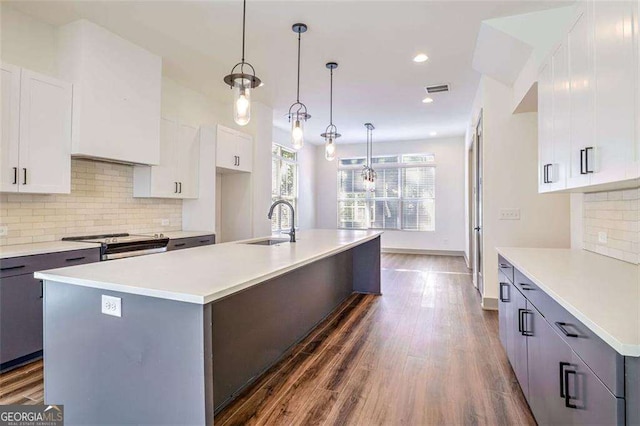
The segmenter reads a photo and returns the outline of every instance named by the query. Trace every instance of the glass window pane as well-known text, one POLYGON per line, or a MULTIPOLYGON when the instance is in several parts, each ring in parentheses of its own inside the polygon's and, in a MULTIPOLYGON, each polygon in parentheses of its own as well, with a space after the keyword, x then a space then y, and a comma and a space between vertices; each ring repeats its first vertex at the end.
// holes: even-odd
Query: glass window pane
POLYGON ((367 229, 367 202, 364 200, 344 200, 342 201, 338 201, 338 228, 359 229, 367 229))
POLYGON ((403 230, 426 231, 435 231, 435 204, 434 200, 417 200, 413 201, 402 201, 402 216, 403 230))
POLYGON ((279 195, 278 173, 279 169, 279 162, 281 161, 273 157, 272 162, 272 196, 276 196, 279 195))
POLYGON ((338 198, 342 199, 345 198, 365 198, 366 194, 364 190, 364 184, 360 174, 360 169, 350 169, 348 170, 338 170, 338 198))
POLYGON ((340 166, 360 165, 364 165, 365 163, 365 158, 347 158, 345 159, 340 159, 340 166))
POLYGON ((285 148, 281 147, 281 156, 285 159, 291 160, 295 161, 297 159, 297 155, 295 151, 289 150, 285 148))
POLYGON ((394 163, 398 163, 398 156, 375 156, 377 157, 372 157, 372 162, 373 164, 394 163))
POLYGON ((435 167, 411 167, 403 169, 403 198, 435 198, 435 167))
POLYGON ((280 194, 283 196, 293 197, 297 194, 296 189, 296 168, 295 164, 289 163, 281 160, 280 165, 280 194))
POLYGON ((402 155, 402 163, 431 163, 435 162, 435 155, 433 154, 410 154, 406 155, 402 155))
POLYGON ((371 219, 371 227, 379 229, 398 229, 399 200, 372 200, 371 219))
POLYGON ((400 173, 398 168, 390 168, 388 169, 380 169, 376 170, 376 176, 377 174, 374 197, 377 198, 395 198, 399 197, 400 187, 399 177, 400 173))

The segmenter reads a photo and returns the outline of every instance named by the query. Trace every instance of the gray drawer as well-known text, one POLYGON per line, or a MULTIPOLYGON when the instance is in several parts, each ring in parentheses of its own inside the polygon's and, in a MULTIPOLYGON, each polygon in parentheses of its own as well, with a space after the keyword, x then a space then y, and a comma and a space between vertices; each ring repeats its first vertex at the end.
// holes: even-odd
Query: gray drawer
POLYGON ((215 235, 211 234, 212 235, 207 235, 196 237, 183 238, 170 240, 168 244, 167 249, 169 251, 196 247, 215 244, 215 235))
POLYGON ((617 352, 542 290, 519 271, 515 269, 515 284, 544 317, 550 325, 563 339, 571 348, 589 367, 615 396, 624 398, 624 357, 617 352))
POLYGON ((499 254, 499 259, 498 266, 500 271, 507 277, 509 281, 513 283, 514 279, 514 267, 505 259, 501 256, 499 254))
POLYGON ((94 248, 43 254, 10 258, 0 260, 0 278, 4 278, 19 275, 32 274, 37 271, 96 262, 100 261, 100 247, 92 247, 94 248))

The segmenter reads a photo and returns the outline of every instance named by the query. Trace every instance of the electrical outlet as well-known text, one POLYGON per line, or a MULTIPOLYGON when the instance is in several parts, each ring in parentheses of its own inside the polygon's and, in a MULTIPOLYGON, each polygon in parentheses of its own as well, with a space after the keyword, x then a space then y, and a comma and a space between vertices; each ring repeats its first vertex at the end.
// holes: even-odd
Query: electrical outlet
POLYGON ((108 315, 119 317, 121 317, 121 298, 114 297, 112 296, 102 295, 102 313, 108 315))
POLYGON ((162 219, 161 221, 161 225, 164 226, 169 226, 170 222, 170 220, 168 219, 162 219))
POLYGON ((520 209, 515 208, 513 209, 500 209, 500 215, 499 219, 502 220, 520 220, 520 209))
POLYGON ((606 232, 604 232, 600 231, 599 233, 598 231, 598 242, 603 244, 607 244, 608 240, 608 237, 606 232))
POLYGON ((6 236, 8 233, 8 226, 0 226, 0 236, 6 236))

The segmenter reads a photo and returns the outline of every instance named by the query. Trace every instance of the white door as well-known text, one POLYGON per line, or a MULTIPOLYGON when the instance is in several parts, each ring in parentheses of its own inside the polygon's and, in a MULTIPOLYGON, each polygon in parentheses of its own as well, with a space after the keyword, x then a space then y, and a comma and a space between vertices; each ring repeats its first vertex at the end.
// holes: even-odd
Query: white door
POLYGON ((628 167, 635 153, 635 124, 637 119, 635 105, 637 81, 635 75, 635 48, 633 35, 634 1, 595 1, 593 17, 595 26, 594 43, 595 69, 595 105, 596 129, 594 172, 591 177, 591 184, 606 183, 625 179, 628 167))
POLYGON ((199 155, 199 135, 198 128, 184 123, 180 123, 179 130, 178 146, 176 148, 177 171, 176 178, 179 182, 179 194, 180 198, 198 198, 199 155))
POLYGON ((594 83, 592 46, 593 42, 593 33, 590 20, 591 16, 588 9, 592 3, 586 3, 581 4, 581 9, 575 22, 568 35, 570 92, 570 140, 569 161, 567 173, 567 188, 573 188, 587 186, 591 175, 585 171, 585 155, 588 147, 593 147, 595 143, 594 130, 594 83))
POLYGON ((237 138, 236 133, 222 126, 218 126, 217 132, 216 151, 216 166, 229 169, 237 169, 238 165, 237 138))
POLYGON ((241 171, 248 172, 252 172, 253 158, 253 144, 252 137, 248 135, 242 134, 238 134, 236 137, 236 150, 238 157, 238 165, 236 168, 241 171))
POLYGON ((70 166, 72 105, 72 85, 22 68, 21 76, 19 169, 19 191, 34 193, 70 193, 70 180, 71 170, 70 166))
POLYGON ((554 54, 552 59, 553 69, 553 140, 552 144, 553 148, 553 166, 548 169, 548 179, 552 182, 547 185, 553 190, 560 190, 566 188, 566 182, 567 168, 569 161, 570 137, 570 90, 567 43, 563 43, 554 54))
POLYGON ((542 193, 550 190, 547 177, 549 165, 553 163, 553 80, 552 65, 550 61, 540 72, 538 84, 538 142, 539 156, 538 160, 539 170, 538 169, 539 177, 538 191, 542 193))
POLYGON ((1 130, 0 153, 0 191, 5 192, 18 192, 19 153, 19 127, 20 95, 20 68, 12 65, 8 65, 2 64, 1 69, 2 126, 1 130))

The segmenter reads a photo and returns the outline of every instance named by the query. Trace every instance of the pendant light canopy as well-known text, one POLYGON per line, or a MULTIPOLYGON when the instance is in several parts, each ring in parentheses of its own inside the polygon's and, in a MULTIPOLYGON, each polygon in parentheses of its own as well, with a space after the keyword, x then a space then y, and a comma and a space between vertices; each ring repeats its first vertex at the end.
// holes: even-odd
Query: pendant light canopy
POLYGON ((236 124, 243 126, 249 123, 251 114, 250 91, 261 84, 261 80, 255 76, 255 69, 251 64, 245 61, 245 32, 246 10, 246 0, 243 0, 243 7, 242 42, 242 55, 241 62, 237 63, 232 69, 230 74, 224 77, 224 81, 233 91, 233 100, 234 120, 236 124))
POLYGON ((370 123, 364 123, 367 130, 367 151, 366 164, 363 166, 362 175, 365 191, 375 192, 375 187, 376 173, 372 166, 372 147, 373 141, 372 134, 375 127, 370 123))
POLYGON ((292 26, 293 31, 298 34, 298 45, 297 78, 297 87, 296 102, 292 104, 289 110, 288 117, 291 124, 291 137, 292 147, 297 150, 302 148, 304 144, 304 122, 311 117, 307 112, 307 108, 304 104, 300 102, 300 62, 301 40, 301 34, 307 31, 308 28, 306 24, 301 23, 297 23, 292 26))
POLYGON ((337 68, 338 64, 335 62, 330 62, 325 65, 330 71, 330 123, 325 130, 326 131, 320 135, 325 139, 325 158, 329 161, 333 161, 335 157, 336 151, 336 139, 341 136, 337 131, 337 127, 333 124, 332 117, 333 82, 333 70, 337 68))

